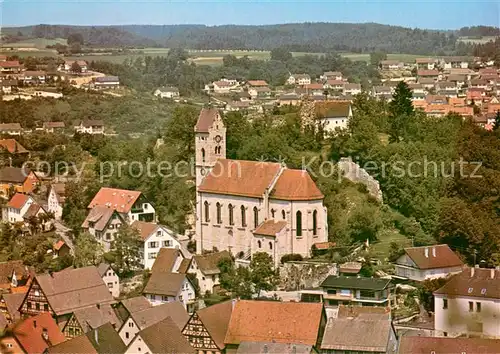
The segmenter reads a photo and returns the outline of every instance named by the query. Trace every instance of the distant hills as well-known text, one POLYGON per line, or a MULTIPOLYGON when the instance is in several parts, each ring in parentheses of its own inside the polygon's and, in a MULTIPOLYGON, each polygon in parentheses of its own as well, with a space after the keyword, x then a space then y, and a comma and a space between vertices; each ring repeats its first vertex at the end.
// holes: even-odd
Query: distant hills
POLYGON ((446 31, 415 29, 371 23, 360 24, 338 23, 302 23, 292 24, 250 26, 236 25, 208 26, 202 25, 136 25, 114 26, 85 26, 43 25, 3 28, 1 34, 11 40, 19 37, 66 38, 72 33, 81 33, 87 45, 99 47, 150 47, 154 46, 196 49, 252 49, 269 50, 279 47, 285 47, 291 51, 314 52, 344 51, 353 52, 363 52, 384 51, 390 53, 403 53, 424 55, 447 54, 466 54, 469 45, 456 40, 461 36, 494 36, 500 33, 498 28, 482 26, 466 27, 456 31, 446 31))

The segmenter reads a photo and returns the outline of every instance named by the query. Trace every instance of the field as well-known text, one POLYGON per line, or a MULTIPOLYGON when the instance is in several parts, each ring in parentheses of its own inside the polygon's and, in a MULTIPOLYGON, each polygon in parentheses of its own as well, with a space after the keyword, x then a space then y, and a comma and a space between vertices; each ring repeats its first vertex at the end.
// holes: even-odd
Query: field
POLYGON ((494 41, 496 37, 494 36, 485 36, 481 37, 461 37, 457 40, 459 41, 470 44, 483 44, 492 41, 494 41))

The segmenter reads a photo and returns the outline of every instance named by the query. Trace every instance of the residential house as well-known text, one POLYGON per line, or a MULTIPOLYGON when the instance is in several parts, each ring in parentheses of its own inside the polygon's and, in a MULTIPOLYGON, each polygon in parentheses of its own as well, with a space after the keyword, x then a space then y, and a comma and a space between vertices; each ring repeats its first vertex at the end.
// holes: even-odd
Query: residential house
POLYGON ((466 96, 467 104, 471 104, 473 103, 479 106, 481 106, 483 102, 483 100, 486 95, 485 90, 481 88, 468 88, 467 91, 466 96))
POLYGON ((323 282, 318 289, 301 290, 302 301, 312 302, 325 302, 326 306, 350 305, 365 306, 381 306, 385 307, 390 306, 392 297, 392 287, 390 279, 370 278, 346 276, 332 276, 327 277, 323 282))
POLYGON ((440 80, 442 75, 441 74, 438 70, 418 70, 417 73, 418 78, 427 78, 435 80, 440 80))
POLYGON ((0 169, 0 193, 4 196, 8 196, 11 190, 18 193, 30 193, 34 191, 39 185, 40 181, 36 174, 28 169, 23 168, 9 167, 4 167, 0 169))
POLYGON ((9 135, 21 135, 22 131, 22 128, 20 124, 18 123, 0 123, 0 134, 9 135))
POLYGON ((247 101, 241 102, 243 101, 232 101, 227 104, 225 108, 226 111, 235 111, 248 110, 250 107, 250 103, 247 101))
POLYGON ((30 156, 29 155, 29 151, 26 149, 19 143, 14 139, 0 139, 0 149, 3 148, 9 155, 16 156, 21 156, 21 158, 30 156))
POLYGON ((295 93, 287 93, 279 96, 277 101, 280 106, 289 105, 293 106, 297 106, 301 104, 301 99, 299 95, 295 93))
POLYGON ((97 268, 100 275, 102 279, 107 286, 111 294, 114 298, 118 298, 120 295, 120 280, 117 273, 113 270, 109 264, 105 263, 100 263, 97 268))
POLYGON ((8 75, 13 74, 19 74, 22 69, 22 65, 18 62, 20 61, 0 61, 0 73, 8 75))
POLYGON ((449 81, 439 81, 435 86, 437 91, 450 91, 455 93, 455 96, 458 90, 456 83, 457 82, 449 81))
POLYGON ((149 301, 143 296, 137 296, 131 298, 123 299, 117 303, 114 307, 117 315, 120 319, 122 323, 126 321, 132 313, 144 310, 153 307, 149 301))
POLYGON ((418 83, 420 84, 427 90, 433 89, 435 86, 436 81, 432 78, 423 77, 419 77, 418 79, 418 83))
POLYGON ((452 276, 444 286, 434 292, 435 331, 444 336, 456 337, 462 335, 492 337, 500 338, 500 322, 498 318, 500 314, 500 290, 498 286, 500 279, 500 269, 467 268, 460 273, 452 276))
POLYGON ((414 109, 419 109, 423 111, 425 111, 425 110, 427 106, 428 105, 426 101, 422 99, 413 99, 412 102, 414 109))
POLYGON ((430 104, 437 105, 443 105, 448 104, 448 100, 446 96, 442 95, 428 95, 427 94, 426 99, 427 104, 432 105, 430 104))
POLYGON ((54 257, 64 257, 70 255, 72 252, 71 248, 62 240, 60 240, 55 243, 54 243, 53 247, 54 257))
POLYGON ((417 70, 433 70, 436 68, 437 60, 432 58, 416 58, 416 62, 417 70))
POLYGON ((0 91, 5 94, 9 94, 13 92, 13 89, 17 87, 18 85, 18 81, 16 80, 7 80, 3 79, 0 83, 0 91))
POLYGON ((443 69, 456 69, 454 68, 467 69, 469 66, 469 62, 472 62, 471 58, 465 57, 446 57, 442 59, 442 65, 443 69))
POLYGON ((248 92, 252 99, 263 99, 270 98, 271 94, 272 91, 266 86, 259 86, 255 87, 248 88, 248 92))
POLYGON ((32 85, 45 84, 46 80, 46 72, 42 71, 23 71, 19 78, 23 83, 25 85, 32 85))
POLYGON ((200 309, 193 313, 181 332, 193 348, 200 352, 210 352, 214 354, 219 354, 224 353, 225 347, 224 341, 228 328, 232 313, 236 300, 232 301, 230 300, 200 309))
POLYGON ((321 343, 326 322, 326 313, 321 303, 307 303, 239 300, 235 303, 224 341, 226 354, 237 353, 242 342, 263 342, 289 344, 301 344, 319 348, 321 343))
POLYGON ((320 348, 322 353, 335 354, 342 353, 347 354, 368 353, 393 353, 397 353, 398 342, 396 334, 390 318, 386 315, 379 315, 365 314, 357 317, 329 318, 325 329, 320 348))
POLYGON ((165 98, 169 98, 171 99, 180 97, 179 89, 176 87, 167 86, 169 87, 161 87, 157 89, 154 93, 155 97, 165 98))
POLYGON ((423 280, 445 277, 449 275, 461 272, 464 265, 458 256, 445 244, 439 245, 405 248, 405 254, 396 260, 395 265, 395 272, 396 276, 418 281, 425 281, 423 280))
POLYGON ((496 354, 500 352, 500 340, 496 339, 470 338, 451 338, 433 337, 411 336, 401 336, 398 353, 401 354, 447 354, 454 353, 471 354, 475 353, 488 354, 496 354))
POLYGON ((466 104, 465 98, 449 98, 448 100, 448 104, 454 107, 457 106, 465 106, 466 104))
POLYGON ((161 354, 169 353, 188 354, 193 354, 197 353, 184 337, 172 318, 168 317, 140 331, 128 346, 124 354, 135 354, 140 353, 161 354))
POLYGON ((460 115, 463 117, 472 117, 474 114, 474 108, 470 106, 462 105, 464 106, 451 106, 449 112, 452 112, 460 115))
POLYGON ((131 227, 137 230, 143 243, 143 247, 141 251, 141 262, 145 269, 152 269, 154 263, 159 251, 163 248, 180 249, 181 245, 179 242, 179 235, 166 227, 155 223, 147 222, 137 220, 132 223, 131 227))
POLYGON ((399 70, 403 69, 404 65, 404 63, 396 60, 382 60, 380 63, 380 68, 383 70, 388 71, 399 70))
POLYGON ((45 217, 47 216, 47 212, 41 205, 36 202, 32 203, 24 214, 23 217, 25 225, 31 233, 37 232, 36 231, 39 227, 43 232, 52 230, 53 226, 53 222, 52 222, 51 218, 45 217))
POLYGON ((212 83, 211 91, 218 94, 226 94, 232 92, 236 90, 239 90, 239 85, 237 81, 235 80, 221 79, 223 80, 216 81, 212 83))
POLYGON ((327 101, 323 102, 317 102, 315 105, 315 112, 316 118, 320 121, 323 126, 324 131, 330 133, 334 132, 337 128, 342 129, 346 129, 349 121, 352 117, 352 112, 351 103, 346 101, 327 101))
POLYGON ((429 104, 425 107, 425 111, 428 116, 438 118, 443 117, 449 113, 451 109, 451 106, 447 104, 429 104))
POLYGON ((346 83, 344 86, 343 94, 345 95, 349 95, 354 96, 361 93, 362 91, 361 84, 351 83, 346 83))
MULTIPOLYGON (((25 290, 20 288, 12 288, 11 291, 16 291, 11 293, 4 293, 0 295, 0 314, 5 320, 7 325, 11 325, 17 323, 21 319, 21 315, 19 309, 25 296, 25 292, 16 292, 19 290, 25 290)), ((0 328, 5 328, 2 324, 0 328)))
POLYGON ((150 201, 146 198, 142 192, 112 188, 102 187, 92 200, 88 206, 88 210, 98 206, 116 210, 128 224, 130 224, 137 220, 151 222, 156 220, 155 210, 150 201))
POLYGON ((287 84, 292 85, 297 85, 301 86, 310 84, 311 82, 311 77, 307 74, 303 73, 305 74, 291 74, 287 80, 287 84))
POLYGON ((327 72, 324 72, 323 75, 319 76, 321 77, 319 78, 325 82, 328 80, 343 80, 343 76, 341 72, 331 71, 327 72))
POLYGON ((19 310, 22 316, 31 316, 43 313, 48 313, 57 319, 58 323, 67 321, 73 312, 78 310, 105 304, 113 303, 114 301, 106 285, 103 281, 96 267, 91 266, 75 269, 68 269, 54 273, 37 275, 31 283, 28 291, 19 310))
POLYGON ((345 88, 346 82, 341 80, 327 80, 322 88, 322 94, 324 94, 324 89, 328 89, 336 91, 344 92, 345 88))
POLYGON ((476 88, 486 90, 488 89, 489 85, 488 81, 482 78, 478 78, 476 79, 472 79, 470 82, 470 87, 472 88, 476 88))
POLYGON ((465 76, 467 81, 469 81, 473 78, 477 77, 480 75, 479 72, 474 71, 469 68, 450 68, 452 69, 447 69, 446 72, 450 75, 461 75, 465 76))
POLYGON ((323 84, 319 83, 310 83, 312 84, 304 85, 304 90, 305 88, 306 95, 315 96, 324 96, 325 92, 325 89, 323 84))
POLYGON ((130 313, 118 331, 120 337, 124 343, 128 346, 140 331, 149 327, 167 318, 171 318, 179 330, 182 330, 185 326, 189 319, 189 316, 185 309, 180 302, 170 302, 157 306, 146 308, 136 311, 130 313))
POLYGON ((188 272, 195 274, 201 294, 205 294, 207 292, 214 293, 214 288, 220 284, 220 270, 218 267, 219 261, 225 258, 231 259, 231 254, 227 251, 222 251, 200 255, 194 255, 188 272))
POLYGON ((119 77, 115 76, 102 76, 104 77, 99 77, 95 78, 93 84, 93 88, 98 89, 114 89, 119 87, 120 86, 120 82, 119 77))
POLYGON ((92 208, 81 226, 83 230, 89 232, 103 247, 107 253, 111 248, 112 243, 121 226, 126 222, 121 214, 114 209, 103 206, 96 206, 92 208))
POLYGON ((392 88, 387 86, 373 86, 372 93, 373 96, 378 99, 384 99, 388 101, 392 100, 392 96, 393 92, 392 88))
POLYGON ((89 134, 104 134, 104 122, 101 120, 85 120, 78 123, 80 124, 74 127, 76 133, 89 134))
MULTIPOLYGON (((71 72, 73 71, 73 66, 75 62, 75 61, 71 60, 66 60, 59 68, 60 71, 71 72)), ((80 68, 80 72, 82 73, 86 73, 88 70, 88 66, 87 62, 82 60, 77 60, 76 62, 80 68)))
POLYGON ((110 304, 104 304, 102 305, 98 304, 98 305, 76 310, 72 314, 64 325, 62 331, 66 338, 69 339, 74 338, 87 333, 100 327, 107 323, 111 324, 113 328, 120 327, 121 323, 114 310, 110 304))
POLYGON ((246 84, 248 88, 255 87, 267 87, 269 86, 267 82, 264 80, 248 80, 246 84))
POLYGON ((123 342, 111 323, 107 323, 97 328, 89 331, 84 335, 79 336, 48 348, 46 354, 74 354, 78 353, 87 354, 99 354, 120 353, 124 353, 126 349, 126 346, 123 342))
POLYGON ((289 354, 316 354, 317 352, 312 345, 292 343, 276 343, 272 341, 268 342, 254 341, 244 341, 240 343, 240 344, 236 353, 239 354, 264 353, 289 354))
POLYGON ((63 122, 44 122, 43 125, 43 130, 48 133, 61 133, 64 131, 65 127, 65 123, 63 122))
POLYGON ((2 209, 2 216, 3 222, 8 223, 20 223, 24 222, 24 217, 28 210, 30 209, 31 205, 35 203, 34 199, 30 196, 25 194, 20 193, 16 193, 2 209))
POLYGON ((5 291, 14 293, 26 292, 29 285, 35 274, 35 271, 33 267, 24 265, 22 261, 18 260, 14 260, 12 261, 0 262, 0 293, 5 291))
POLYGON ((50 185, 50 188, 48 196, 47 207, 49 212, 53 213, 56 220, 61 220, 66 195, 65 188, 65 183, 55 183, 50 185))
POLYGON ((16 325, 12 330, 11 334, 8 334, 0 339, 0 348, 7 353, 25 354, 45 354, 46 350, 52 345, 56 345, 64 341, 65 337, 54 320, 49 313, 44 313, 25 319, 16 325))
POLYGON ((345 262, 339 266, 338 273, 342 276, 358 276, 359 272, 361 271, 362 265, 360 262, 345 262))
POLYGON ((455 83, 457 88, 460 89, 468 82, 467 77, 464 75, 455 74, 453 75, 448 75, 447 79, 449 82, 453 82, 455 83))

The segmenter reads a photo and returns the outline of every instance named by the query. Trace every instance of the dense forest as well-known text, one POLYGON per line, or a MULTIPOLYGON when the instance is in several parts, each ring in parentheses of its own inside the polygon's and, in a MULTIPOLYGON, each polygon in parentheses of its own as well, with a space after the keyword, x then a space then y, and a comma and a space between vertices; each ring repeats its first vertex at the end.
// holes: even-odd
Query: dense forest
POLYGON ((4 28, 1 34, 12 36, 56 38, 66 38, 73 33, 82 33, 86 44, 100 47, 132 46, 149 47, 147 46, 178 47, 194 49, 247 49, 270 50, 281 46, 290 51, 313 52, 347 51, 352 52, 363 52, 384 51, 390 53, 403 53, 425 55, 465 54, 470 53, 472 46, 456 40, 459 35, 490 35, 499 31, 495 28, 482 26, 464 28, 458 31, 443 31, 416 29, 371 23, 363 24, 335 23, 301 23, 297 24, 263 25, 259 26, 229 25, 216 26, 194 25, 136 25, 114 26, 72 26, 44 25, 4 28))

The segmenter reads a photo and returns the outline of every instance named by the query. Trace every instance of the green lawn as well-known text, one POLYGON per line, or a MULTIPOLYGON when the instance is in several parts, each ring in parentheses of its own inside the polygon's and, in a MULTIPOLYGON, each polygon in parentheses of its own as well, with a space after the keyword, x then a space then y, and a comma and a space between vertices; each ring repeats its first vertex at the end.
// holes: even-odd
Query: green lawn
POLYGON ((385 230, 380 233, 379 237, 379 241, 376 243, 372 243, 371 248, 374 257, 384 261, 389 255, 390 246, 391 242, 396 242, 404 247, 411 247, 411 240, 406 237, 398 232, 398 230, 385 230))
POLYGON ((32 38, 34 39, 31 39, 14 43, 8 43, 0 45, 3 47, 10 48, 35 48, 44 49, 49 45, 54 45, 57 43, 64 44, 64 46, 67 42, 66 39, 59 38, 55 39, 36 38, 32 38))
MULTIPOLYGON (((414 63, 416 58, 421 57, 426 57, 421 55, 403 54, 388 54, 387 57, 388 60, 397 60, 408 63, 414 63)), ((370 55, 367 53, 341 53, 342 56, 354 61, 364 61, 369 62, 370 60, 370 55)))

